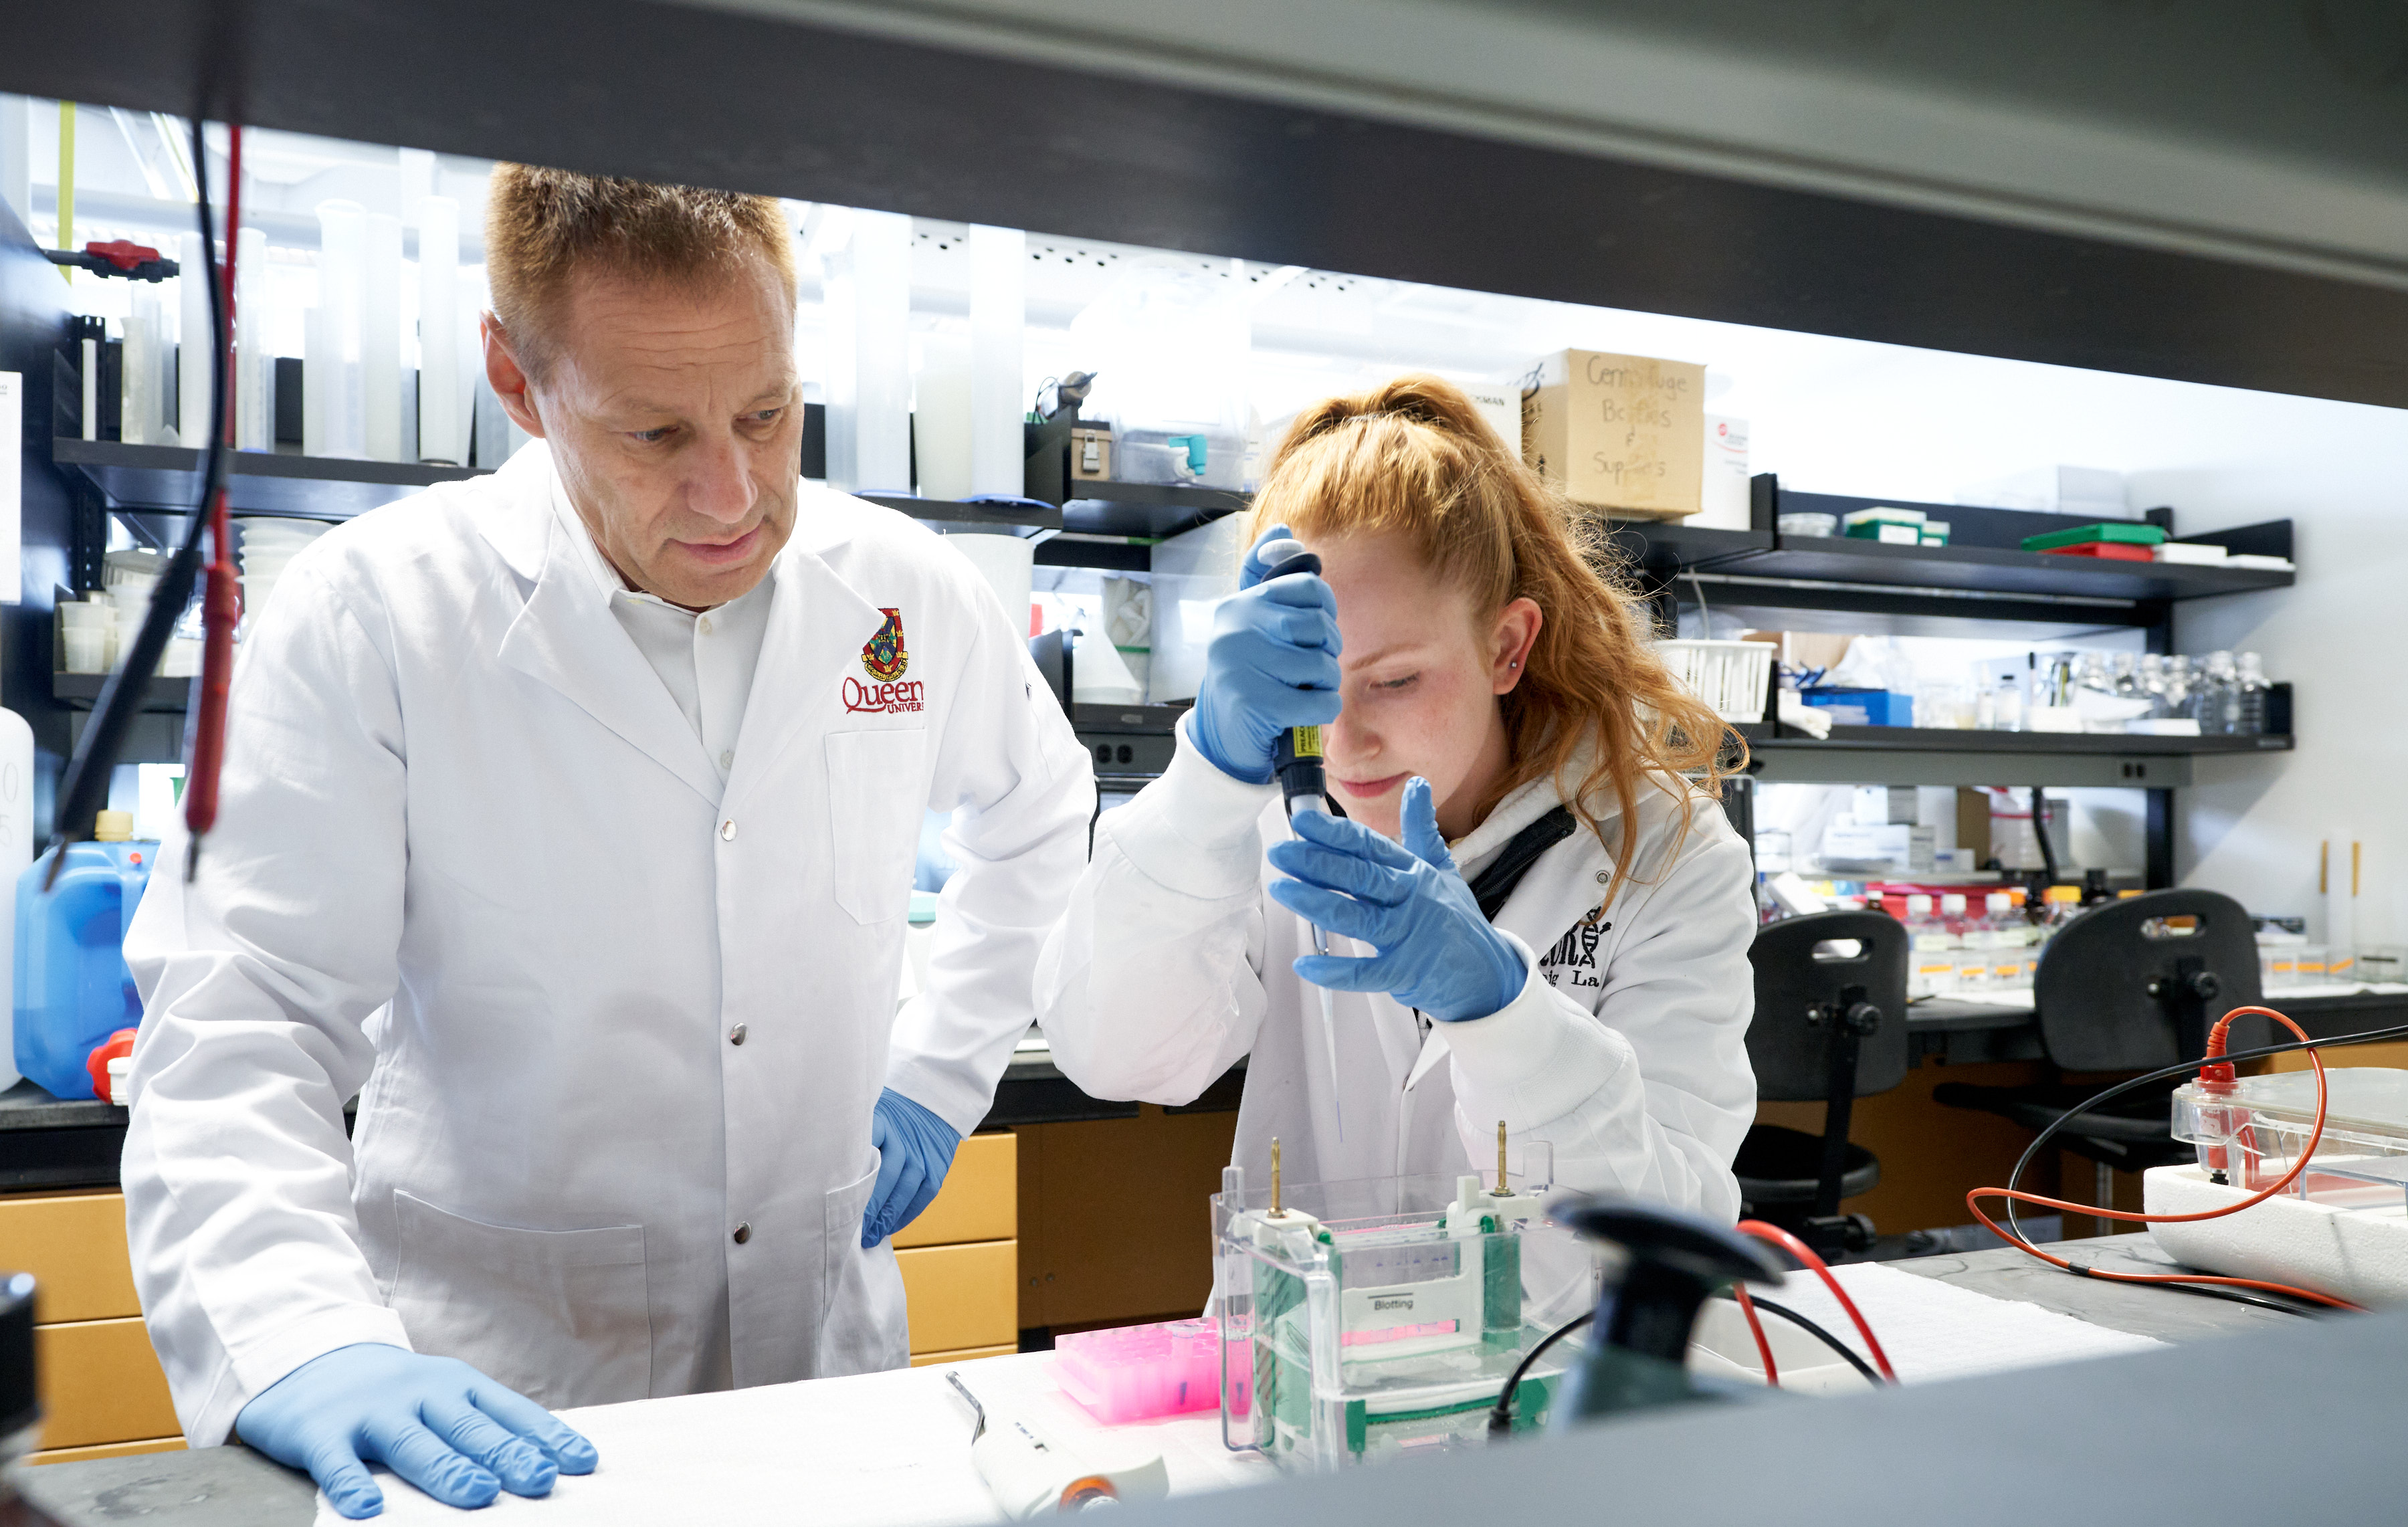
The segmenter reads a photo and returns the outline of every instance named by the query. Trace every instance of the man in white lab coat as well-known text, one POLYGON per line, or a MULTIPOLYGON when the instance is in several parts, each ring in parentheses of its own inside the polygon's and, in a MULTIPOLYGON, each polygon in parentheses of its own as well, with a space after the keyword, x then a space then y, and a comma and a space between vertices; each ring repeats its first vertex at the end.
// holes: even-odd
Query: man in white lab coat
POLYGON ((1094 790, 1084 755, 1028 661, 1018 627, 968 562, 900 515, 801 482, 790 234, 767 200, 502 166, 491 191, 486 373, 532 443, 494 476, 435 489, 335 529, 292 564, 249 633, 233 693, 222 811, 189 884, 173 841, 126 944, 145 1003, 123 1172, 136 1279, 189 1439, 243 1441, 311 1472, 347 1516, 380 1508, 367 1459, 462 1506, 593 1467, 594 1449, 543 1409, 863 1372, 906 1362, 902 1288, 886 1235, 925 1205, 1030 1019, 1032 963, 1082 863, 1094 790), (924 810, 955 811, 928 991, 896 1013, 914 844, 924 810))

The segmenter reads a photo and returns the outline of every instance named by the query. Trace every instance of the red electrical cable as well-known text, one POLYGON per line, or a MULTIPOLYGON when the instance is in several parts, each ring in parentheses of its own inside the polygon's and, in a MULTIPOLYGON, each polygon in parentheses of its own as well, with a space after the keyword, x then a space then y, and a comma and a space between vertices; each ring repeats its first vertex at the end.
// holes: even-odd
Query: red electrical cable
POLYGON ((1885 1379, 1896 1384, 1898 1377, 1878 1339, 1852 1298, 1835 1278, 1827 1263, 1811 1247, 1787 1231, 1763 1220, 1740 1220, 1736 1229, 1783 1248, 1816 1275, 1833 1295, 1866 1343, 1874 1364, 1885 1379))
MULTIPOLYGON (((199 701, 194 719, 182 806, 193 846, 187 863, 187 878, 196 869, 198 841, 214 826, 230 688, 234 634, 240 618, 240 587, 235 564, 227 494, 222 486, 210 507, 211 560, 206 570, 203 606, 205 642, 199 701)), ((222 285, 228 347, 218 359, 230 378, 234 373, 235 278, 240 219, 240 189, 243 129, 230 123, 230 152, 224 261, 218 273, 222 285)), ((236 387, 227 387, 227 416, 217 422, 227 449, 231 449, 236 387)))
POLYGON ((1759 1317, 1743 1283, 1733 1283, 1732 1292, 1749 1328, 1760 1358, 1767 1386, 1780 1388, 1777 1367, 1769 1339, 1761 1324, 1759 1317))
MULTIPOLYGON (((2017 1249, 2062 1269, 2075 1270, 2070 1260, 2048 1253, 1992 1220, 1982 1208, 1979 1200, 1991 1196, 2127 1223, 2186 1223, 2220 1218, 2249 1208, 2281 1192, 2305 1171, 2320 1142, 2327 1118, 2329 1088, 2321 1057, 2314 1048, 2305 1050, 2314 1071, 2316 1103, 2313 1133, 2292 1166, 2281 1178, 2241 1201, 2219 1208, 2179 1214, 2132 1213, 2100 1206, 2081 1205, 2010 1188, 1977 1188, 1967 1194, 1968 1206, 1981 1223, 2017 1249)), ((2147 1284, 2181 1283, 2245 1288, 2280 1293, 2332 1307, 2358 1311, 2364 1306, 2311 1290, 2265 1280, 2205 1275, 2151 1275, 2114 1273, 2087 1266, 2078 1270, 2086 1276, 2114 1281, 2147 1284)), ((2225 1054, 2230 1022, 2244 1015, 2262 1015, 2283 1024, 2305 1043, 2311 1038, 2287 1016, 2266 1006, 2237 1006, 2218 1020, 2211 1032, 2201 1065, 2201 1081, 2230 1083, 2233 1067, 2215 1059, 2225 1054)))

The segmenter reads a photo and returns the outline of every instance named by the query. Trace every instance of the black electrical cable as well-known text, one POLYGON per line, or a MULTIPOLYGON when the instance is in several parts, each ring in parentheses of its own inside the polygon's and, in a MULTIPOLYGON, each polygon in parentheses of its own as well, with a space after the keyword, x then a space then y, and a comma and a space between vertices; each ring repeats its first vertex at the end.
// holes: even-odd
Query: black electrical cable
POLYGON ((206 281, 211 331, 211 402, 200 493, 184 540, 163 573, 144 621, 121 667, 107 679, 59 788, 49 848, 56 851, 44 885, 53 882, 64 860, 64 847, 87 837, 108 798, 110 777, 174 629, 190 603, 200 567, 210 508, 222 488, 227 464, 223 423, 227 409, 227 350, 230 342, 224 295, 215 262, 216 230, 210 200, 203 120, 196 113, 190 124, 196 192, 195 209, 204 255, 200 270, 181 272, 180 278, 206 281))
POLYGON ((1865 1360, 1828 1331, 1801 1314, 1757 1294, 1751 1293, 1750 1302, 1760 1312, 1772 1314, 1796 1325, 1837 1353, 1871 1384, 1879 1388, 1888 1383, 1865 1360))
POLYGON ((1491 1437, 1510 1434, 1513 1418, 1512 1408, 1519 1385, 1536 1361, 1562 1338, 1592 1321, 1596 1313, 1593 1309, 1573 1319, 1548 1334, 1524 1357, 1505 1384, 1489 1418, 1488 1434, 1491 1437))
MULTIPOLYGON (((2231 1052, 2208 1060, 2186 1061, 2143 1074, 2110 1087, 2052 1120, 2037 1134, 2009 1174, 2008 1192, 2017 1191, 2022 1177, 2045 1145, 2079 1116, 2135 1089, 2177 1077, 2196 1074, 2203 1064, 2243 1062, 2314 1049, 2327 1049, 2408 1038, 2408 1024, 2327 1038, 2287 1042, 2231 1052)), ((2008 1226, 2015 1237, 2029 1246, 2031 1238, 2023 1231, 2016 1214, 2016 1199, 2006 1199, 2008 1226)), ((2210 1292, 2213 1297, 2232 1297, 2238 1294, 2172 1283, 2154 1286, 2179 1289, 2186 1292, 2210 1292)), ((2269 1307, 2290 1307, 2250 1296, 2240 1302, 2262 1304, 2269 1307)), ((2086 1277, 2090 1276, 2089 1268, 2076 1264, 2066 1270, 2086 1277)))

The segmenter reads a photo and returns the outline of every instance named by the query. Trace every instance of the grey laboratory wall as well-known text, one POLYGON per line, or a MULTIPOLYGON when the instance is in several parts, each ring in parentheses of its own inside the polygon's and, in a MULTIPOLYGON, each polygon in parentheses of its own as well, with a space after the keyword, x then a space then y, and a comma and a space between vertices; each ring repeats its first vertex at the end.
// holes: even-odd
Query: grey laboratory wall
POLYGON ((2325 936, 2317 846, 2335 834, 2365 845, 2356 923, 2359 944, 2408 941, 2408 414, 2378 409, 2348 410, 2339 419, 2268 399, 2266 430, 2212 466, 2151 474, 2148 480, 2189 507, 2200 529, 2289 514, 2296 520, 2300 573, 2296 588, 2199 603, 2183 608, 2176 625, 2186 649, 2258 649, 2272 673, 2293 680, 2298 751, 2286 756, 2199 760, 2194 789, 2185 793, 2178 862, 2184 882, 2226 892, 2258 912, 2305 915, 2313 935, 2325 936))

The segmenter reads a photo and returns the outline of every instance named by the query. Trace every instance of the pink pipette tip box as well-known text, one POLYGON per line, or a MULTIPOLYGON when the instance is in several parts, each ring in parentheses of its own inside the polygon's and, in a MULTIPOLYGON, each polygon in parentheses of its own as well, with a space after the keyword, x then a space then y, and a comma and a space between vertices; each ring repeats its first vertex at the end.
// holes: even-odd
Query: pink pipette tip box
POLYGON ((1052 1373, 1061 1390, 1103 1424, 1118 1424, 1213 1408, 1219 1404, 1220 1370, 1216 1324, 1207 1318, 1072 1334, 1056 1338, 1052 1373))

